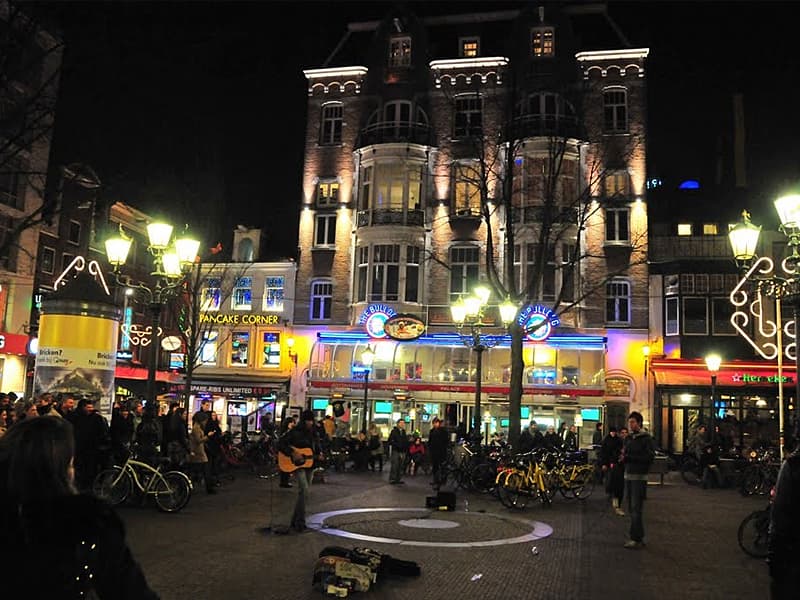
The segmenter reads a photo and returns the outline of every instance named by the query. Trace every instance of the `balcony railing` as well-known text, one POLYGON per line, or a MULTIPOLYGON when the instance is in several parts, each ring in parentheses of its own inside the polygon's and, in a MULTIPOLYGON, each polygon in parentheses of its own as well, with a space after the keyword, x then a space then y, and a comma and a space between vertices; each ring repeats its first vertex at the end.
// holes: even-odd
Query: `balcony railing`
POLYGON ((407 210, 376 209, 372 210, 359 211, 357 215, 357 227, 389 225, 414 226, 421 227, 425 225, 424 210, 407 210))
MULTIPOLYGON (((539 206, 530 206, 522 208, 516 208, 513 213, 512 220, 513 223, 542 223, 544 219, 544 215, 545 207, 539 206)), ((556 214, 552 217, 552 223, 563 224, 578 224, 578 212, 576 207, 563 207, 558 209, 556 214)))
POLYGON ((662 261, 668 260, 694 258, 701 259, 727 259, 732 260, 730 246, 726 236, 709 236, 650 236, 648 249, 650 259, 662 261))
POLYGON ((399 142, 433 146, 434 142, 433 130, 428 124, 422 123, 399 121, 391 121, 372 124, 361 130, 357 144, 357 148, 375 144, 392 143, 399 142))
POLYGON ((582 129, 576 116, 556 115, 522 115, 512 120, 508 127, 508 134, 511 139, 521 139, 533 137, 568 137, 582 139, 582 129))

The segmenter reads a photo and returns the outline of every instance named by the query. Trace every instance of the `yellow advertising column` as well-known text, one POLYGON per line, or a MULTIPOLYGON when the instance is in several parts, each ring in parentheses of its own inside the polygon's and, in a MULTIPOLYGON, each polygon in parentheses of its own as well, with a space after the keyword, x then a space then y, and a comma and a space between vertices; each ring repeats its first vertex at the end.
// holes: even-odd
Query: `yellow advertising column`
POLYGON ((85 272, 80 272, 76 277, 68 281, 42 302, 39 336, 39 345, 34 374, 34 396, 44 392, 59 393, 69 393, 93 399, 97 410, 110 417, 113 404, 116 353, 121 309, 115 305, 106 288, 85 272))

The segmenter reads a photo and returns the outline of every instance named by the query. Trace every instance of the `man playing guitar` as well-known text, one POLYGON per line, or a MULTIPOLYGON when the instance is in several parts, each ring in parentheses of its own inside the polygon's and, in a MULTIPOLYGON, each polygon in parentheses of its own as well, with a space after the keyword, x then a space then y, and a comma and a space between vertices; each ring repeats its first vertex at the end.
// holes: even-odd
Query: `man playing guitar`
POLYGON ((296 485, 291 493, 295 497, 289 502, 280 502, 281 506, 273 512, 272 519, 271 532, 278 535, 288 534, 293 529, 298 532, 306 531, 305 516, 305 510, 309 497, 313 469, 314 457, 320 454, 320 443, 314 427, 314 412, 307 410, 301 414, 301 422, 295 427, 284 434, 278 441, 279 459, 279 466, 282 470, 295 472, 296 485))

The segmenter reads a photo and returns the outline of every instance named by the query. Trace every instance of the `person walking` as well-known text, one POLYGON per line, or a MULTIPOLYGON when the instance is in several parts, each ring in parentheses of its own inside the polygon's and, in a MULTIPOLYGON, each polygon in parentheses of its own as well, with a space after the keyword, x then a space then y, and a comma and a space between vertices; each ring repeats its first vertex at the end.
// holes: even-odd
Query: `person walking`
POLYGON ((405 484, 402 480, 404 464, 409 444, 407 435, 405 429, 405 422, 402 418, 398 419, 388 438, 388 445, 390 449, 390 466, 389 484, 405 484))
POLYGON ((770 513, 770 520, 768 538, 768 562, 770 578, 770 600, 788 600, 797 598, 800 587, 800 555, 797 550, 800 546, 800 451, 796 449, 786 459, 780 469, 775 489, 775 493, 770 513))
POLYGON ((91 495, 78 494, 75 487, 73 464, 75 439, 72 426, 66 419, 47 416, 18 422, 0 441, 0 538, 0 564, 13 567, 13 576, 5 577, 1 588, 5 598, 93 598, 99 600, 158 600, 158 595, 149 587, 144 574, 127 544, 123 522, 109 504, 91 495))
POLYGON ((431 431, 429 432, 428 445, 433 473, 433 485, 438 489, 443 479, 442 469, 447 459, 447 453, 449 445, 449 436, 446 428, 442 427, 442 421, 437 417, 433 418, 431 431))
POLYGON ((205 448, 205 444, 213 434, 206 435, 204 429, 208 420, 208 414, 203 411, 197 411, 193 417, 192 429, 189 438, 189 462, 192 467, 193 474, 197 480, 203 479, 207 493, 212 494, 216 493, 214 482, 205 448))
MULTIPOLYGON (((301 533, 307 530, 305 519, 306 515, 306 507, 309 501, 313 469, 313 465, 308 467, 302 466, 294 469, 295 481, 297 485, 290 501, 273 513, 271 525, 261 531, 280 535, 289 534, 292 530, 301 533)), ((321 450, 314 423, 314 413, 310 410, 304 410, 301 415, 301 424, 290 429, 279 439, 278 446, 279 450, 284 456, 291 457, 293 462, 318 456, 321 450)))
POLYGON ((630 538, 623 546, 628 549, 638 549, 644 546, 643 504, 645 499, 648 473, 655 456, 655 447, 654 442, 650 434, 642 429, 643 419, 641 413, 634 411, 628 416, 629 433, 623 447, 623 454, 625 488, 625 492, 628 498, 628 506, 631 519, 630 532, 630 538))

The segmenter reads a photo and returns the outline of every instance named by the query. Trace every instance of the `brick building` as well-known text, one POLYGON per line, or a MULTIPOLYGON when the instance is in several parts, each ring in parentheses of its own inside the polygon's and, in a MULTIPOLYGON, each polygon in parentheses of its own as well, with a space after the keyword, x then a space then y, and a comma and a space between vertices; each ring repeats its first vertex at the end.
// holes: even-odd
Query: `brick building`
MULTIPOLYGON (((649 415, 641 349, 648 340, 645 69, 648 50, 627 48, 602 12, 536 6, 522 9, 424 18, 408 12, 391 12, 380 22, 354 23, 323 67, 304 71, 308 82, 308 115, 300 222, 295 324, 308 341, 307 402, 322 409, 326 400, 349 400, 359 427, 371 414, 381 426, 402 415, 424 432, 432 415, 446 416, 452 427, 472 418, 476 371, 475 354, 456 337, 449 304, 470 292, 476 283, 498 281, 501 287, 514 290, 521 311, 552 311, 554 329, 546 342, 524 345, 523 422, 535 417, 539 425, 618 419, 632 406, 649 415), (427 333, 412 343, 387 340, 381 323, 394 314, 411 314, 425 323, 427 333), (376 352, 365 391, 361 353, 368 343, 376 352), (368 395, 369 416, 362 410, 368 395), (487 269, 487 252, 495 267, 487 269)), ((482 376, 486 429, 506 428, 509 367, 508 339, 484 353, 482 376)), ((486 331, 504 334, 495 315, 486 331)), ((592 423, 583 423, 590 437, 592 423)))

